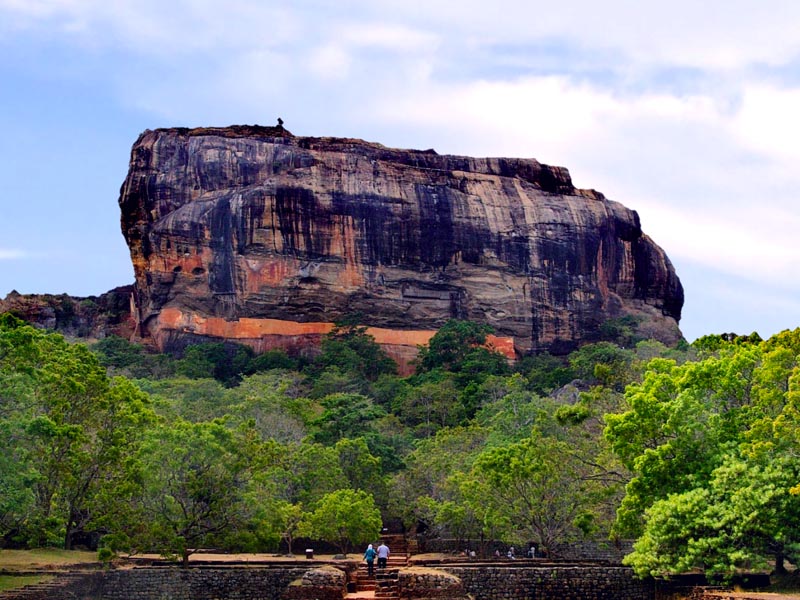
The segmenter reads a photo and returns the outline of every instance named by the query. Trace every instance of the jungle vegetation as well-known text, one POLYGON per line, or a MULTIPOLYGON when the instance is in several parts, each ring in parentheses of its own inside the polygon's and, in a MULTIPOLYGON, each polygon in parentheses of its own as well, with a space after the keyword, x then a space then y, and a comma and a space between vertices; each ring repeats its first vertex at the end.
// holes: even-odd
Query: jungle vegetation
POLYGON ((564 358, 545 354, 523 358, 513 365, 483 345, 489 328, 465 321, 449 321, 420 354, 414 375, 403 377, 362 326, 344 322, 327 336, 315 357, 294 357, 275 350, 258 356, 246 347, 220 343, 193 344, 180 357, 152 353, 121 338, 108 337, 87 348, 3 314, 0 318, 0 429, 6 450, 0 454, 0 543, 9 548, 75 547, 99 536, 102 555, 156 551, 185 560, 196 548, 211 547, 241 551, 289 550, 298 537, 334 542, 343 553, 377 537, 384 519, 396 518, 433 536, 465 539, 484 552, 492 539, 524 546, 531 542, 554 557, 566 545, 584 540, 637 540, 626 561, 641 575, 661 575, 698 568, 724 576, 744 567, 782 569, 797 562, 800 544, 800 328, 762 340, 756 335, 709 335, 676 348, 633 337, 624 323, 608 324, 612 340, 585 345, 564 358))

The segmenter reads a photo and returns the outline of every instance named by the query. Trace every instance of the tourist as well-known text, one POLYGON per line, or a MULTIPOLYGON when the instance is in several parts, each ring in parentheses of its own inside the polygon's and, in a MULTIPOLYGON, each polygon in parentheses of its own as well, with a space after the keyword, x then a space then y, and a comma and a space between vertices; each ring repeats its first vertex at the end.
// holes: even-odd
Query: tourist
POLYGON ((367 564, 368 571, 368 575, 372 576, 374 572, 374 560, 377 554, 372 544, 369 544, 364 554, 364 558, 367 564))
POLYGON ((390 552, 389 548, 383 541, 377 550, 378 563, 377 565, 379 569, 386 568, 388 559, 390 552))

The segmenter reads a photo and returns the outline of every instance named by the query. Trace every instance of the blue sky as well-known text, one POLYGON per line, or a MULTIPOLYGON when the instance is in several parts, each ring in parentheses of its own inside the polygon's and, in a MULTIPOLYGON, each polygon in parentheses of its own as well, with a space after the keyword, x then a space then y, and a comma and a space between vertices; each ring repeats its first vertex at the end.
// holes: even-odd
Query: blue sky
POLYGON ((569 168, 576 186, 593 188, 639 212, 644 231, 668 252, 685 287, 686 299, 681 328, 689 341, 707 333, 758 331, 763 336, 800 325, 800 215, 796 209, 800 186, 800 2, 764 0, 651 3, 629 0, 543 2, 529 1, 350 0, 281 2, 249 0, 0 0, 0 298, 9 292, 95 295, 134 279, 119 223, 118 192, 127 170, 130 147, 142 130, 171 126, 220 126, 242 123, 274 124, 279 115, 294 134, 358 137, 396 147, 434 148, 441 153, 528 157, 569 168))

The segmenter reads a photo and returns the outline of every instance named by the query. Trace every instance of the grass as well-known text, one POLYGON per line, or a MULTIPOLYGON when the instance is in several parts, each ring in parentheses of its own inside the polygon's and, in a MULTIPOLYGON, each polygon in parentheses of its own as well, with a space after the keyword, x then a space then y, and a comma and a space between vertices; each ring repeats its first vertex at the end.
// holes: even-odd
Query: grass
POLYGON ((47 575, 23 575, 19 576, 11 575, 0 575, 0 592, 20 588, 24 586, 46 582, 54 577, 47 575))
POLYGON ((61 568, 76 565, 98 562, 97 553, 86 551, 70 551, 58 549, 11 550, 0 550, 0 571, 21 571, 52 568, 61 568))

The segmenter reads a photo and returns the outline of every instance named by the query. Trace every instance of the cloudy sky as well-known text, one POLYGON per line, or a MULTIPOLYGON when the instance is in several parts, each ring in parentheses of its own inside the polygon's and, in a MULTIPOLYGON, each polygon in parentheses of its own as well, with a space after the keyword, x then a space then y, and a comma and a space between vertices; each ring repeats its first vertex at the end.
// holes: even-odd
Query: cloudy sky
POLYGON ((11 292, 95 295, 134 279, 119 223, 117 196, 127 170, 130 147, 141 130, 172 126, 219 126, 244 123, 274 124, 279 115, 294 134, 358 137, 396 147, 435 148, 439 153, 527 157, 569 168, 576 186, 593 188, 639 212, 644 231, 668 252, 685 287, 686 299, 681 328, 690 341, 703 334, 727 332, 768 334, 800 326, 800 215, 795 209, 800 190, 800 1, 751 0, 643 2, 639 0, 570 1, 312 0, 0 0, 0 298, 11 292))

